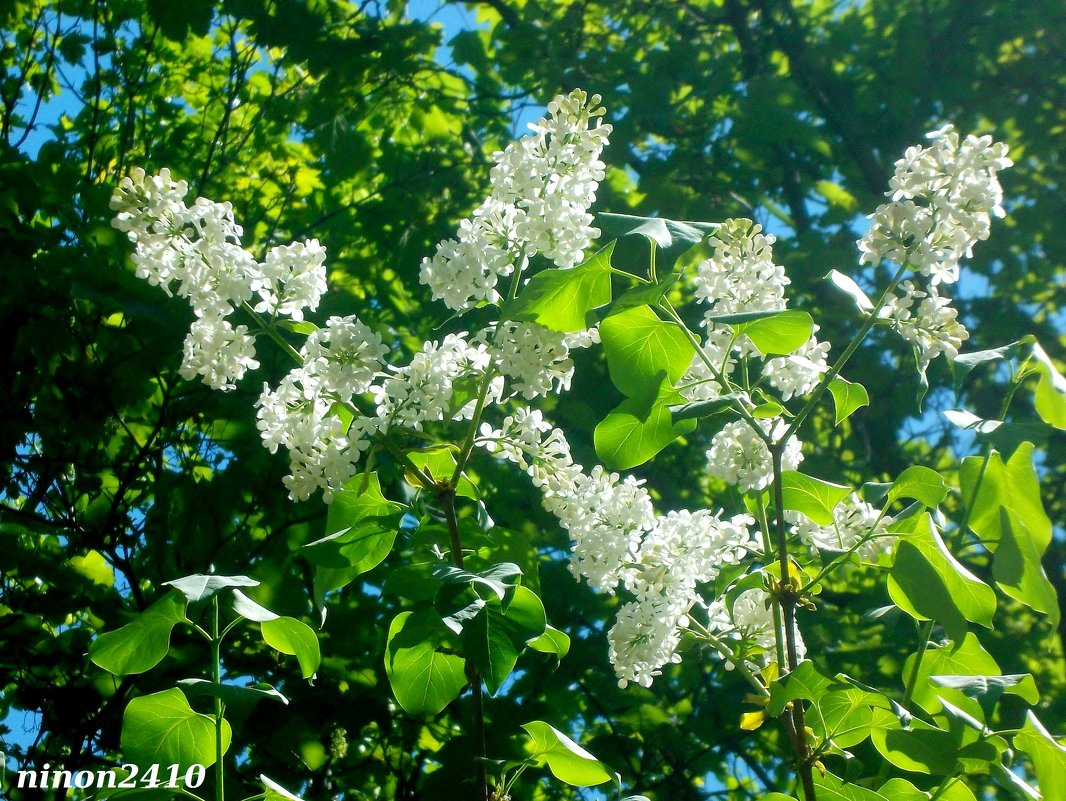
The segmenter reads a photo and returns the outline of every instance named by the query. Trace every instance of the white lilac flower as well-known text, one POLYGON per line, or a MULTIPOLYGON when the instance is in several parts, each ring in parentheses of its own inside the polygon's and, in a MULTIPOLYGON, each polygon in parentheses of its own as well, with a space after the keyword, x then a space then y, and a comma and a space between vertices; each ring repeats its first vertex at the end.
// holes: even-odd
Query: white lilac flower
POLYGON ((570 569, 575 576, 584 577, 593 585, 607 591, 613 591, 636 554, 642 534, 654 525, 654 513, 649 495, 642 482, 631 476, 621 479, 617 473, 609 473, 597 464, 589 474, 580 473, 568 494, 559 493, 544 499, 544 506, 556 516, 573 541, 570 569))
POLYGON ((998 171, 1011 166, 1006 144, 993 142, 990 136, 961 138, 951 125, 928 134, 929 147, 911 147, 896 164, 888 195, 892 201, 882 205, 870 216, 871 228, 858 243, 863 263, 879 264, 882 259, 907 265, 929 277, 930 284, 953 283, 959 278, 959 260, 972 254, 973 245, 989 236, 991 216, 1004 217, 1002 189, 998 179, 998 171))
MULTIPOLYGON (((708 607, 708 629, 724 640, 732 641, 747 665, 754 669, 760 669, 776 659, 776 645, 775 626, 770 596, 764 589, 756 587, 741 592, 729 607, 725 598, 716 599, 708 607)), ((797 627, 796 632, 796 645, 797 657, 802 659, 806 653, 801 634, 797 627)), ((727 662, 727 668, 733 667, 727 662)))
POLYGON ((327 288, 325 264, 326 252, 317 239, 271 248, 259 269, 261 280, 256 290, 261 300, 255 305, 255 311, 272 315, 286 315, 297 321, 303 320, 304 309, 315 310, 327 288))
POLYGON ((434 300, 442 300, 450 309, 461 310, 470 308, 482 301, 496 302, 501 299, 497 287, 499 280, 522 268, 517 247, 518 236, 515 226, 519 211, 513 206, 489 197, 473 214, 471 218, 460 223, 457 240, 449 239, 438 244, 436 254, 423 260, 420 275, 420 282, 429 286, 434 300))
MULTIPOLYGON (((804 396, 811 392, 819 383, 823 374, 829 369, 827 358, 830 348, 829 342, 819 342, 813 333, 807 342, 792 354, 768 360, 763 369, 763 374, 774 388, 780 393, 783 400, 804 396)), ((814 326, 814 331, 818 331, 818 326, 814 326)))
POLYGON ((530 400, 569 389, 575 366, 569 356, 569 348, 566 343, 568 335, 552 331, 536 323, 528 322, 504 322, 497 326, 493 343, 490 348, 496 367, 508 380, 512 391, 530 400))
POLYGON ((571 494, 575 483, 581 473, 581 467, 573 462, 568 442, 562 432, 543 419, 542 411, 523 407, 504 419, 502 429, 495 429, 488 423, 482 423, 477 444, 500 457, 517 464, 530 475, 533 485, 542 490, 546 497, 571 494))
POLYGON ((175 294, 186 299, 197 315, 214 315, 227 316, 237 307, 252 298, 254 289, 258 282, 258 266, 251 254, 239 245, 220 239, 201 238, 191 242, 183 252, 184 259, 181 270, 176 276, 178 284, 175 294))
POLYGON ((702 509, 694 513, 682 510, 658 517, 643 537, 630 565, 622 573, 626 588, 636 596, 636 601, 623 606, 609 635, 611 659, 623 688, 631 680, 648 687, 666 663, 680 661, 675 652, 693 606, 700 602, 699 589, 701 584, 714 580, 725 566, 736 563, 755 546, 754 519, 747 515, 737 515, 730 519, 722 519, 721 514, 702 509))
POLYGON ((630 476, 623 479, 597 465, 589 474, 573 462, 568 444, 562 432, 544 421, 540 413, 527 410, 504 421, 504 427, 497 431, 485 425, 477 442, 491 451, 524 467, 542 493, 542 502, 545 509, 556 517, 573 542, 570 569, 574 574, 607 591, 615 589, 633 560, 643 534, 655 525, 655 517, 649 494, 642 482, 630 476))
POLYGON ((692 512, 685 510, 673 511, 656 519, 654 525, 642 538, 633 567, 624 576, 626 588, 638 596, 669 595, 687 610, 696 599, 696 586, 716 579, 724 565, 737 564, 747 552, 755 548, 756 536, 750 531, 755 521, 750 515, 738 515, 723 521, 722 513, 705 509, 692 512))
POLYGON ((282 479, 293 500, 306 500, 316 489, 322 489, 327 504, 334 493, 358 473, 358 464, 371 439, 381 428, 381 420, 356 415, 348 426, 332 411, 336 400, 331 392, 325 391, 319 377, 305 365, 293 369, 273 391, 266 384, 257 402, 257 425, 266 447, 273 453, 281 446, 286 447, 290 461, 290 475, 282 479))
POLYGON ((542 491, 544 509, 555 515, 572 540, 571 572, 610 593, 621 586, 637 599, 623 605, 609 634, 610 656, 622 687, 632 681, 648 687, 666 663, 677 660, 675 651, 692 606, 699 601, 699 586, 715 579, 724 566, 737 563, 756 543, 753 518, 743 514, 725 520, 720 512, 682 510, 655 517, 648 491, 634 477, 621 478, 597 465, 589 474, 573 462, 565 437, 542 418, 540 411, 522 410, 504 420, 500 430, 484 423, 477 441, 484 448, 523 467, 542 491))
POLYGON ((385 356, 388 351, 379 334, 375 333, 353 315, 343 317, 333 316, 328 319, 324 328, 318 329, 309 335, 302 347, 300 353, 304 360, 304 369, 314 374, 328 392, 332 393, 338 401, 348 401, 352 396, 367 392, 377 373, 383 369, 385 356))
POLYGON ((583 260, 585 250, 599 234, 599 229, 592 226, 595 217, 582 206, 577 205, 561 194, 545 194, 544 196, 527 198, 523 203, 524 214, 518 223, 517 232, 527 255, 540 254, 563 269, 573 267, 583 260))
POLYGON ((144 169, 138 167, 121 180, 110 201, 110 207, 117 212, 112 224, 116 228, 125 232, 133 243, 137 243, 147 239, 168 237, 181 228, 181 220, 186 210, 183 199, 188 192, 187 181, 174 181, 168 168, 161 169, 157 175, 149 176, 144 169))
POLYGON ((248 334, 248 327, 241 325, 234 327, 226 320, 218 316, 206 315, 195 319, 183 346, 183 359, 180 371, 181 376, 187 380, 202 376, 204 382, 214 389, 229 390, 235 388, 235 382, 240 380, 247 370, 259 368, 259 363, 255 358, 254 337, 248 334))
MULTIPOLYGON (((473 345, 466 341, 465 334, 450 334, 440 343, 426 342, 423 350, 415 354, 408 366, 401 368, 390 368, 393 372, 380 383, 370 387, 378 407, 378 416, 392 424, 422 430, 423 423, 456 419, 469 419, 476 401, 472 398, 457 409, 453 409, 453 393, 457 382, 463 378, 478 379, 489 366, 489 353, 484 345, 473 345)), ((499 398, 501 387, 498 381, 490 390, 490 399, 495 400, 499 398)))
POLYGON ((272 314, 287 314, 299 320, 305 308, 315 308, 325 288, 324 251, 316 240, 273 248, 261 265, 241 244, 242 228, 234 219, 232 205, 198 197, 190 207, 184 203, 188 183, 174 180, 165 168, 152 177, 139 168, 121 181, 111 199, 111 207, 117 212, 112 225, 125 232, 136 246, 132 259, 137 275, 164 290, 187 300, 197 317, 186 340, 181 374, 188 379, 199 375, 213 388, 231 389, 248 369, 255 369, 253 338, 245 325, 233 326, 226 318, 258 293, 260 300, 255 310, 272 314))
POLYGON ((645 687, 650 687, 655 677, 661 674, 662 667, 669 663, 677 663, 681 661, 676 651, 686 617, 673 608, 667 599, 658 596, 653 599, 631 602, 624 605, 618 611, 616 621, 608 633, 609 656, 618 676, 618 686, 622 688, 633 682, 645 687))
MULTIPOLYGON (((765 443, 745 420, 738 420, 729 423, 713 437, 711 447, 707 453, 709 474, 737 487, 743 492, 762 489, 769 485, 773 478, 773 466, 771 454, 765 443)), ((782 470, 795 470, 802 459, 801 443, 795 436, 790 436, 782 453, 782 470)), ((788 426, 780 419, 773 420, 756 420, 762 430, 772 438, 781 437, 788 426)))
MULTIPOLYGON (((762 227, 748 219, 738 218, 725 220, 708 242, 714 250, 712 257, 698 264, 695 282, 697 299, 705 303, 707 308, 702 324, 714 346, 732 336, 731 329, 715 324, 714 318, 726 315, 755 312, 780 311, 786 308, 785 289, 790 283, 782 267, 773 262, 772 246, 776 239, 775 235, 762 233, 762 227)), ((750 355, 757 350, 746 336, 740 336, 733 347, 743 355, 750 355)))
MULTIPOLYGON (((492 196, 526 210, 529 200, 560 199, 576 213, 585 212, 594 201, 599 182, 603 180, 605 167, 600 157, 612 129, 610 125, 600 124, 605 110, 599 106, 599 95, 589 96, 581 90, 575 90, 568 95, 555 97, 547 106, 548 115, 529 125, 532 135, 523 138, 494 155, 495 165, 492 171, 492 196)), ((543 225, 551 225, 551 220, 542 220, 543 225)), ((599 236, 597 231, 588 238, 599 236)))
POLYGON ((834 507, 832 524, 828 526, 819 526, 800 513, 794 512, 786 513, 793 525, 791 532, 813 549, 843 552, 854 548, 863 561, 876 561, 880 554, 890 552, 897 537, 887 534, 891 518, 884 517, 879 509, 864 501, 854 492, 834 507))
POLYGON ((325 503, 331 503, 333 495, 358 474, 360 460, 364 451, 369 447, 370 437, 378 431, 378 421, 374 418, 358 417, 352 423, 347 434, 311 440, 289 449, 290 465, 290 475, 283 477, 283 483, 289 491, 291 499, 297 501, 307 500, 314 491, 321 488, 325 503))
POLYGON ((572 573, 607 591, 612 591, 622 579, 623 573, 634 559, 642 534, 653 526, 655 520, 650 497, 642 482, 632 477, 623 479, 597 465, 589 474, 573 462, 568 444, 560 430, 543 421, 540 412, 526 411, 506 419, 502 429, 496 430, 485 424, 478 442, 481 446, 523 467, 541 491, 543 507, 556 517, 573 542, 570 567, 572 573))
POLYGON ((239 245, 241 229, 233 219, 231 206, 200 198, 190 207, 185 207, 178 195, 186 190, 161 173, 157 176, 120 188, 112 199, 113 207, 121 209, 113 224, 128 233, 137 246, 132 258, 138 276, 163 289, 169 294, 185 298, 198 316, 226 317, 235 307, 250 298, 259 281, 258 266, 252 256, 239 245), (147 226, 143 217, 151 212, 163 215, 147 226), (138 210, 128 205, 139 201, 145 205, 138 210))
POLYGON ((708 305, 707 316, 714 316, 748 312, 784 310, 785 306, 785 287, 790 283, 782 267, 773 263, 772 246, 776 238, 771 234, 763 234, 761 226, 746 219, 725 220, 708 242, 714 250, 712 257, 698 264, 696 280, 696 297, 708 305))
POLYGON ((423 261, 419 282, 428 285, 433 297, 455 310, 466 310, 484 301, 495 302, 502 296, 497 287, 501 279, 524 267, 527 259, 539 253, 563 269, 579 264, 589 243, 599 235, 588 209, 594 201, 598 184, 604 178, 604 165, 599 158, 612 126, 600 124, 604 110, 597 107, 599 96, 589 97, 579 90, 556 98, 548 106, 548 116, 530 125, 532 133, 494 154, 491 194, 460 227, 456 238, 440 243, 434 256, 423 261))
POLYGON ((567 347, 572 350, 585 349, 590 347, 594 344, 598 344, 601 342, 599 329, 594 326, 583 330, 564 334, 564 342, 567 347))
POLYGON ((924 291, 917 289, 912 281, 903 281, 898 289, 899 293, 891 296, 879 313, 881 317, 889 319, 897 332, 914 346, 920 368, 924 372, 933 358, 944 353, 950 360, 955 358, 962 343, 968 339, 969 335, 962 323, 958 321, 958 311, 950 306, 950 299, 939 295, 936 285, 931 285, 924 291))

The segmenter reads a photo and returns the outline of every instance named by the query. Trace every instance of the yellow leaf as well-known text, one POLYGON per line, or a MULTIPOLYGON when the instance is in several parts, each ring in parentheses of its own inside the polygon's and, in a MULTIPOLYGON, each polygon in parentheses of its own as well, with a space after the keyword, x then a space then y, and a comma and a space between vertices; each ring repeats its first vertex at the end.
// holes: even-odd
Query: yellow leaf
POLYGON ((743 713, 740 720, 740 728, 747 731, 752 731, 756 730, 762 726, 768 716, 764 710, 759 711, 743 713))

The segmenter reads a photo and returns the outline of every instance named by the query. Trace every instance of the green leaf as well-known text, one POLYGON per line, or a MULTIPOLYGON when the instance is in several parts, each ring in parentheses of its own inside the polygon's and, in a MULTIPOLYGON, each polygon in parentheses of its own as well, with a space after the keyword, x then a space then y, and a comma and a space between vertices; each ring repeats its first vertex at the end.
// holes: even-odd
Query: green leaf
MULTIPOLYGON (((919 667, 912 700, 931 715, 942 712, 942 698, 978 718, 983 714, 979 703, 958 690, 933 685, 929 677, 933 675, 972 676, 976 675, 993 676, 1002 673, 996 662, 981 645, 979 639, 971 632, 959 643, 933 644, 929 646, 919 667)), ((905 662, 901 675, 910 676, 916 656, 912 653, 905 662)))
POLYGON ((992 361, 1007 360, 1017 354, 1022 344, 1029 344, 1036 341, 1030 334, 1021 339, 1002 347, 979 351, 959 354, 949 362, 953 376, 956 399, 966 378, 977 365, 992 361))
POLYGON ((302 546, 304 556, 317 567, 335 570, 352 570, 344 584, 349 583, 351 579, 374 568, 384 560, 391 551, 399 531, 399 525, 384 525, 376 521, 364 521, 302 546))
POLYGON ((589 314, 593 309, 608 304, 611 299, 611 257, 614 247, 613 241, 582 264, 568 270, 550 268, 536 274, 530 279, 516 299, 505 304, 500 312, 504 319, 534 322, 554 331, 566 333, 584 330, 588 325, 589 314))
POLYGON ((1066 430, 1066 380, 1040 345, 1034 342, 1033 347, 1033 356, 1037 363, 1040 376, 1035 393, 1035 408, 1041 419, 1060 430, 1066 430))
POLYGON ((528 641, 526 645, 533 650, 543 653, 555 655, 559 661, 565 658, 570 648, 570 639, 567 634, 547 624, 543 634, 528 641))
POLYGON ((1054 429, 1037 418, 1015 419, 1010 422, 983 419, 965 410, 945 410, 942 415, 956 426, 974 432, 979 443, 991 445, 1001 453, 1013 453, 1022 443, 1029 442, 1040 445, 1046 443, 1054 429))
MULTIPOLYGON (((451 445, 442 445, 419 451, 411 451, 406 454, 411 462, 426 472, 436 481, 450 480, 455 470, 457 463, 455 455, 459 449, 451 445)), ((477 500, 481 497, 476 486, 464 472, 459 478, 455 491, 457 495, 477 500)), ((416 486, 422 486, 422 482, 417 480, 411 481, 412 476, 408 475, 409 482, 416 486)))
POLYGON ((676 324, 660 320, 649 306, 638 306, 610 315, 601 322, 600 333, 611 379, 617 388, 628 397, 644 394, 649 386, 659 386, 661 374, 665 374, 670 384, 677 382, 687 371, 695 354, 695 349, 683 332, 676 324))
POLYGON ((178 680, 177 685, 189 698, 206 696, 211 697, 217 697, 224 701, 227 706, 248 707, 263 699, 269 699, 288 704, 288 699, 270 684, 260 683, 245 687, 227 684, 218 685, 208 680, 196 678, 178 680))
POLYGON ((1054 624, 1058 623, 1059 611, 1057 594, 1054 586, 1048 578, 1040 560, 1046 546, 1028 529, 1020 516, 1007 509, 1001 509, 1001 539, 993 559, 993 575, 998 586, 1008 595, 1026 604, 1035 610, 1047 614, 1054 624))
POLYGON ((542 635, 545 631, 546 622, 543 605, 537 595, 527 588, 519 586, 514 588, 514 595, 510 603, 504 608, 501 599, 492 597, 476 614, 463 625, 461 636, 465 653, 478 667, 490 693, 495 694, 514 668, 518 655, 525 645, 526 641, 542 635))
POLYGON ((522 726, 532 740, 527 747, 538 764, 547 763, 550 770, 555 777, 569 785, 581 787, 598 785, 611 780, 612 776, 600 761, 564 734, 543 721, 532 721, 522 726))
POLYGON ((815 189, 829 204, 849 213, 855 213, 858 209, 858 199, 841 185, 832 181, 821 180, 814 183, 815 189))
POLYGON ((172 3, 165 0, 148 0, 145 7, 150 17, 168 39, 177 42, 183 42, 191 32, 204 37, 210 28, 212 17, 212 5, 204 0, 195 0, 183 3, 172 3))
POLYGON ((1066 749, 1051 736, 1033 712, 1029 710, 1023 730, 1014 737, 1013 741, 1016 748, 1023 750, 1031 760, 1044 801, 1066 801, 1066 749))
POLYGON ((830 525, 834 522, 833 509, 852 492, 850 487, 835 484, 811 477, 796 471, 785 471, 781 477, 783 504, 785 509, 802 513, 815 523, 822 526, 830 525))
POLYGON ((879 788, 878 792, 886 798, 892 801, 929 801, 930 795, 916 788, 913 784, 906 780, 901 778, 894 778, 889 780, 879 788))
POLYGON ((417 612, 402 612, 394 618, 390 626, 386 648, 385 663, 386 673, 398 703, 409 714, 431 717, 437 714, 456 698, 466 683, 464 659, 458 656, 439 652, 438 648, 447 642, 450 634, 433 610, 422 610, 417 612))
POLYGON ((114 571, 99 551, 90 550, 83 556, 75 556, 69 559, 68 563, 74 571, 96 584, 109 587, 114 585, 115 581, 114 571))
POLYGON ((733 407, 737 401, 742 399, 742 395, 738 393, 729 393, 712 399, 684 403, 670 406, 671 413, 675 422, 684 420, 701 418, 711 416, 733 407))
POLYGON ((1039 692, 1031 674, 1013 674, 1002 676, 984 676, 930 675, 929 680, 934 686, 950 688, 960 691, 966 696, 977 700, 985 714, 985 720, 990 719, 995 706, 1001 696, 1006 693, 1015 694, 1034 705, 1039 702, 1039 692))
POLYGON ((669 268, 679 256, 721 226, 717 223, 677 221, 664 218, 644 217, 604 212, 596 214, 596 221, 601 230, 601 238, 633 236, 640 236, 657 245, 661 252, 660 265, 669 268))
POLYGON ((132 621, 116 631, 103 634, 97 637, 90 646, 89 653, 91 660, 100 667, 116 675, 124 675, 142 673, 157 665, 168 654, 172 630, 179 623, 188 622, 185 615, 186 601, 179 592, 170 591, 132 621))
POLYGON ((897 729, 879 728, 871 731, 871 741, 885 759, 897 767, 914 772, 937 775, 953 775, 957 764, 957 742, 951 733, 914 719, 909 729, 897 729))
POLYGON ((835 427, 839 425, 859 408, 869 405, 869 394, 863 385, 851 382, 839 377, 831 381, 828 388, 834 400, 835 410, 835 427))
POLYGON ((1008 790, 1014 797, 1029 801, 1043 801, 1040 793, 1006 766, 997 763, 992 765, 991 775, 1000 786, 1008 790))
POLYGON ((382 495, 379 479, 376 472, 355 476, 339 491, 335 492, 327 514, 326 533, 330 534, 349 528, 359 521, 382 518, 390 519, 405 512, 404 505, 387 499, 382 495))
POLYGON ((663 298, 680 277, 681 272, 671 272, 662 277, 655 283, 642 283, 627 290, 617 297, 609 307, 611 313, 637 306, 659 306, 663 298))
POLYGON ((943 789, 936 790, 937 801, 976 801, 975 795, 966 785, 961 778, 948 779, 943 786, 942 784, 943 789))
POLYGON ((967 629, 966 619, 956 604, 941 574, 920 549, 908 540, 900 540, 897 546, 895 558, 888 585, 890 598, 899 608, 918 620, 934 619, 940 623, 953 640, 959 641, 966 635, 967 629))
POLYGON ((280 617, 273 620, 265 621, 260 624, 263 638, 268 645, 282 653, 296 656, 304 679, 308 679, 313 677, 321 661, 319 641, 314 631, 304 623, 291 617, 280 617))
POLYGON ((432 575, 444 584, 473 585, 486 587, 494 593, 501 602, 509 592, 514 589, 523 573, 518 565, 511 563, 502 563, 493 566, 487 570, 480 573, 474 573, 457 567, 453 565, 438 565, 433 568, 432 575))
POLYGON ((827 771, 824 775, 815 769, 813 778, 819 801, 896 801, 870 789, 846 783, 827 771))
POLYGON ((871 694, 855 687, 825 693, 818 702, 814 710, 815 714, 809 714, 807 719, 815 728, 816 734, 825 739, 830 739, 837 748, 846 749, 851 748, 865 740, 873 728, 896 723, 896 717, 888 708, 891 702, 884 696, 875 697, 876 708, 871 705, 871 694))
POLYGON ((306 336, 316 332, 318 328, 315 324, 309 321, 298 321, 287 319, 282 319, 277 321, 278 326, 294 333, 306 336))
MULTIPOLYGON (((732 324, 734 331, 747 336, 762 355, 787 355, 802 347, 809 339, 813 331, 813 320, 807 312, 795 310, 783 310, 750 322, 732 324)), ((712 322, 719 322, 727 318, 716 318, 712 322)))
POLYGON ((287 790, 282 786, 265 775, 260 775, 260 779, 265 791, 263 797, 263 801, 303 801, 303 799, 287 790))
POLYGON ((354 568, 329 568, 316 566, 314 570, 313 587, 313 602, 321 617, 320 628, 324 625, 326 610, 324 605, 326 594, 332 591, 347 586, 362 572, 354 568))
POLYGON ((239 590, 235 589, 232 592, 232 606, 234 610, 238 615, 254 622, 262 622, 276 619, 280 616, 267 609, 251 599, 239 590))
POLYGON ((432 570, 437 565, 423 564, 398 565, 389 570, 386 576, 383 588, 383 593, 395 595, 414 601, 426 601, 432 599, 440 588, 440 582, 432 574, 432 570))
POLYGON ((781 404, 775 401, 768 401, 757 406, 751 410, 751 416, 756 419, 770 419, 783 416, 787 413, 787 409, 781 404))
POLYGON ((663 376, 659 385, 643 397, 637 396, 628 398, 615 408, 596 427, 594 433, 594 443, 597 455, 605 465, 613 469, 626 469, 637 466, 646 462, 679 437, 694 430, 696 425, 695 421, 690 419, 675 421, 669 407, 681 399, 680 394, 672 388, 668 379, 663 376))
POLYGON ((971 505, 970 527, 993 554, 992 571, 998 586, 1009 596, 1048 616, 1052 625, 1058 625, 1059 611, 1055 590, 1045 574, 1041 559, 1052 539, 1052 524, 1042 506, 1039 479, 1033 466, 1033 446, 1029 443, 1022 443, 1005 465, 997 452, 992 452, 983 470, 983 460, 973 457, 965 459, 959 472, 964 502, 971 505))
MULTIPOLYGON (((181 690, 173 688, 161 692, 135 698, 127 705, 123 718, 121 734, 121 747, 125 760, 142 765, 178 765, 184 768, 194 764, 209 766, 215 763, 215 723, 213 717, 193 711, 181 690)), ((229 723, 223 720, 222 741, 223 754, 228 749, 231 733, 229 723)))
POLYGON ((956 612, 967 620, 990 628, 996 608, 996 598, 993 590, 974 575, 951 554, 928 514, 916 519, 911 534, 897 547, 896 558, 889 581, 889 592, 895 603, 917 619, 935 619, 941 622, 954 640, 961 641, 964 635, 964 623, 960 626, 956 612))
POLYGON ((912 465, 904 470, 889 487, 887 497, 886 506, 901 498, 911 498, 931 508, 937 507, 947 495, 947 486, 942 476, 937 472, 929 468, 918 465, 912 465))
POLYGON ((777 717, 782 714, 787 703, 801 699, 817 703, 827 692, 848 686, 820 674, 811 660, 804 660, 792 671, 772 683, 770 700, 766 710, 769 717, 777 717))
POLYGON ((164 586, 171 586, 183 593, 191 604, 209 599, 225 589, 236 587, 252 587, 260 585, 258 581, 245 576, 191 575, 163 583, 164 586))
POLYGON ((376 473, 354 477, 343 489, 335 493, 327 515, 326 536, 303 546, 301 552, 315 566, 339 570, 354 570, 356 575, 369 571, 382 562, 391 551, 399 530, 399 526, 405 507, 401 504, 384 499, 376 473))
POLYGON ((848 276, 834 269, 827 276, 836 287, 850 296, 859 310, 864 313, 873 311, 874 305, 867 295, 858 285, 855 281, 848 276))

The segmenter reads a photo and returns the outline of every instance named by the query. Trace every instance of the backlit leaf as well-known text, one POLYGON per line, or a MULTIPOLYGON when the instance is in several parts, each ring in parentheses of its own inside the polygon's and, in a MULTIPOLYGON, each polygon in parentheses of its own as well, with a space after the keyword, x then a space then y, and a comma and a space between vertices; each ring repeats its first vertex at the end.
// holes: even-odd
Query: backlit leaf
POLYGON ((124 675, 142 673, 157 665, 168 654, 171 634, 174 627, 181 622, 187 622, 185 613, 186 601, 178 591, 170 591, 132 621, 114 632, 105 633, 97 637, 90 646, 89 653, 91 660, 100 667, 116 675, 124 675))
POLYGON ((554 776, 569 785, 582 787, 598 785, 611 780, 612 775, 599 760, 564 734, 543 721, 533 721, 522 726, 531 739, 529 749, 533 757, 541 764, 546 763, 554 776))

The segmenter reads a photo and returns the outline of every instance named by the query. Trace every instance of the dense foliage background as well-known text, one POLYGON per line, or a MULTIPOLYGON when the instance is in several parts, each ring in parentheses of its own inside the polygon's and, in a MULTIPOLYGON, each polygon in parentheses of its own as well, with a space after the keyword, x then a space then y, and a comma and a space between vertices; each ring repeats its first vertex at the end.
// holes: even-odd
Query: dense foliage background
MULTIPOLYGON (((171 659, 152 672, 119 681, 87 661, 88 642, 159 598, 162 582, 192 572, 246 573, 260 580, 259 602, 318 625, 310 569, 293 549, 322 535, 325 507, 319 500, 293 505, 280 485, 284 464, 261 447, 254 423, 255 386, 223 395, 178 378, 178 355, 189 312, 132 276, 127 241, 109 226, 111 189, 133 166, 170 167, 204 196, 229 200, 257 248, 313 235, 328 247, 332 293, 320 315, 353 312, 406 333, 402 347, 415 348, 447 317, 418 282, 418 264, 484 194, 490 155, 513 137, 540 102, 577 85, 602 94, 614 130, 599 209, 698 221, 750 215, 783 235, 777 251, 792 276, 795 304, 812 312, 830 338, 849 330, 846 303, 819 281, 832 267, 854 274, 856 231, 886 187, 893 159, 926 131, 947 122, 1009 142, 1016 166, 1003 176, 1010 215, 977 253, 959 301, 976 350, 1035 333, 1052 356, 1062 358, 1066 120, 1066 11, 1061 2, 697 0, 692 2, 509 0, 437 6, 402 2, 59 0, 0 6, 0 222, 7 286, 0 300, 2 345, 0 564, 0 729, 8 772, 50 763, 86 768, 115 762, 122 711, 129 700, 205 670, 204 645, 176 634, 171 659)), ((487 708, 489 752, 509 753, 516 720, 540 718, 573 732, 634 789, 656 799, 752 798, 789 785, 788 747, 779 733, 739 729, 745 691, 738 677, 689 658, 649 689, 617 689, 602 634, 615 601, 576 583, 565 568, 566 539, 521 475, 485 459, 472 467, 494 491, 486 501, 525 563, 536 563, 550 621, 566 621, 574 649, 561 664, 535 658, 487 708)), ((409 718, 391 702, 382 664, 385 630, 401 601, 380 569, 326 600, 322 666, 313 687, 256 638, 239 639, 226 661, 229 676, 259 678, 285 689, 290 705, 260 703, 236 726, 233 782, 268 772, 312 798, 463 798, 458 778, 470 771, 461 701, 430 722, 409 718)), ((845 436, 830 432, 808 458, 821 475, 854 482, 886 479, 913 462, 942 468, 968 447, 936 412, 957 405, 946 370, 937 364, 924 412, 918 413, 908 351, 887 337, 874 340, 849 370, 876 401, 845 436)), ((851 573, 819 597, 820 611, 800 618, 807 643, 831 643, 835 668, 892 687, 917 640, 909 620, 863 614, 888 602, 879 583, 851 573)), ((1032 672, 1042 692, 1041 718, 1059 733, 1066 725, 1063 633, 1018 604, 1001 610, 986 643, 1004 673, 1032 672)), ((574 391, 551 412, 591 464, 591 428, 617 400, 594 353, 579 364, 574 391)), ((642 471, 664 508, 702 504, 705 441, 695 436, 642 471)), ((1066 463, 1061 432, 1043 443, 1044 502, 1053 521, 1063 521, 1066 463)), ((994 417, 1004 377, 986 369, 967 384, 966 405, 994 417)), ((1066 600, 1066 542, 1058 529, 1044 568, 1066 600)), ((578 790, 529 781, 515 798, 568 798, 578 790)), ((275 380, 288 366, 266 359, 260 371, 275 380)), ((397 498, 402 477, 384 474, 397 498)), ((403 542, 389 562, 403 564, 403 542)))

